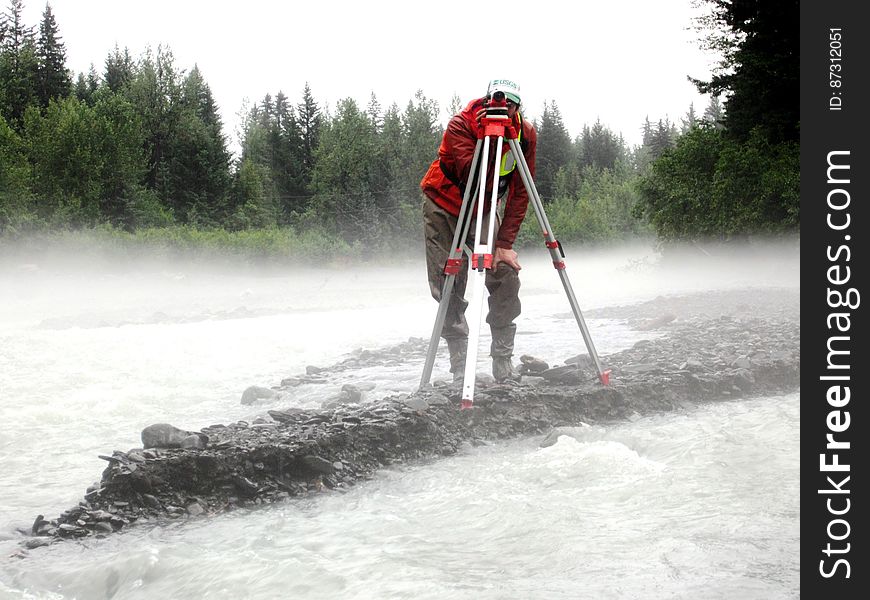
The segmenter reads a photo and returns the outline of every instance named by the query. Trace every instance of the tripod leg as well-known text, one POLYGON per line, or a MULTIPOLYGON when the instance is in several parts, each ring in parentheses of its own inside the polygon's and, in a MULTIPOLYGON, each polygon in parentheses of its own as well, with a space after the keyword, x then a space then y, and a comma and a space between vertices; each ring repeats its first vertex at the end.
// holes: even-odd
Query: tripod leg
MULTIPOLYGON (((456 274, 461 267, 463 248, 471 225, 469 202, 473 185, 467 185, 460 210, 451 248, 444 270, 446 276, 442 289, 438 310, 430 339, 420 384, 420 388, 429 383, 447 310, 453 290, 456 274)), ((481 140, 477 141, 469 174, 470 184, 480 161, 481 145, 481 140)))
MULTIPOLYGON (((472 310, 473 322, 469 323, 469 336, 461 404, 461 408, 466 409, 473 407, 473 402, 480 331, 482 320, 486 273, 492 268, 498 189, 499 167, 503 144, 503 136, 498 136, 494 156, 492 189, 487 224, 487 236, 484 243, 482 236, 482 230, 484 222, 484 201, 486 189, 486 170, 481 172, 477 210, 478 210, 475 235, 475 245, 472 257, 472 295, 469 303, 472 310)), ((484 162, 489 160, 489 136, 484 139, 483 152, 484 162)))
POLYGON ((527 163, 516 139, 508 139, 509 145, 517 164, 517 169, 533 205, 539 224, 546 239, 546 245, 550 252, 553 263, 558 272, 585 344, 598 373, 600 382, 604 385, 609 385, 610 370, 603 370, 589 332, 565 269, 564 254, 560 245, 553 234, 539 195, 534 184, 532 176, 527 163))

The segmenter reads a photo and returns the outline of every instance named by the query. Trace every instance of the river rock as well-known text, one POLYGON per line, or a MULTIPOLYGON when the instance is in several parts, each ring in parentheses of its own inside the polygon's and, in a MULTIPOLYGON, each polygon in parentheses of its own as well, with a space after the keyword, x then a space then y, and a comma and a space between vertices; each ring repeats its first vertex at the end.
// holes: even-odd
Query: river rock
POLYGON ((549 364, 541 359, 528 355, 522 355, 520 358, 521 364, 519 368, 520 375, 533 374, 538 374, 548 370, 549 368, 549 364))
POLYGON ((244 390, 241 399, 241 404, 246 405, 252 404, 258 400, 265 399, 274 399, 278 397, 278 393, 272 389, 258 386, 251 386, 244 390))
POLYGON ((166 423, 157 423, 147 427, 142 431, 141 436, 144 448, 204 448, 208 441, 208 437, 204 434, 183 430, 166 423))

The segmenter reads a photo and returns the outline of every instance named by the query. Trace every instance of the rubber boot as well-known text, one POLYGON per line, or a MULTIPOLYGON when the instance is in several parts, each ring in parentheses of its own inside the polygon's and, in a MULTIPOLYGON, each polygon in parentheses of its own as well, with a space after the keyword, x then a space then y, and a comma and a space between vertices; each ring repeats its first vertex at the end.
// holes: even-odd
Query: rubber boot
POLYGON ((514 369, 512 363, 512 358, 516 328, 515 324, 511 324, 506 327, 491 327, 492 340, 491 349, 491 355, 493 360, 492 367, 492 374, 497 383, 501 383, 510 380, 519 382, 520 376, 514 369))
POLYGON ((467 338, 454 338, 447 340, 448 348, 450 356, 450 372, 453 374, 453 383, 462 383, 464 379, 464 375, 467 352, 467 338))

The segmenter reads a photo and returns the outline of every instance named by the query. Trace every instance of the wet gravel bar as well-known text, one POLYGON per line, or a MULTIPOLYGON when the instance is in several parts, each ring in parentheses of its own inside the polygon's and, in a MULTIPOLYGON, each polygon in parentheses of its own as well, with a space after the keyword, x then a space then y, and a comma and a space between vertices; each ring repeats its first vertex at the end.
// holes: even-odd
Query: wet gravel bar
MULTIPOLYGON (((23 545, 33 548, 60 540, 106 535, 138 523, 212 515, 239 508, 278 502, 305 494, 340 491, 369 478, 387 465, 456 454, 468 445, 553 432, 558 427, 618 421, 706 402, 787 393, 799 389, 800 356, 799 291, 788 290, 745 290, 660 298, 641 304, 589 312, 586 316, 621 319, 648 336, 627 350, 600 358, 612 370, 611 385, 602 387, 584 355, 552 367, 538 357, 523 357, 521 382, 504 384, 479 381, 472 410, 459 410, 460 387, 438 382, 416 393, 392 396, 362 404, 353 386, 345 386, 339 400, 320 410, 272 409, 253 422, 218 424, 193 432, 153 437, 143 447, 104 455, 107 464, 98 484, 89 488, 81 502, 54 519, 37 518, 23 545)), ((343 363, 285 380, 271 391, 275 394, 310 379, 328 381, 329 371, 350 369, 387 360, 420 359, 425 353, 425 340, 415 340, 381 351, 361 351, 343 363)), ((256 388, 266 397, 270 388, 256 388)))

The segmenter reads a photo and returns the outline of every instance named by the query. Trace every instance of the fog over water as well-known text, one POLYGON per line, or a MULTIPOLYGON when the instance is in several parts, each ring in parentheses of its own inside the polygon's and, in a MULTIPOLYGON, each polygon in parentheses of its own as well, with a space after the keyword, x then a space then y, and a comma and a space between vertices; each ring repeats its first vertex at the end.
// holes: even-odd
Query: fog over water
MULTIPOLYGON (((345 494, 326 494, 260 509, 162 526, 145 526, 102 540, 59 544, 30 551, 26 558, 10 558, 38 513, 51 519, 78 502, 106 465, 97 455, 141 446, 139 434, 145 426, 162 421, 187 429, 257 417, 272 408, 317 408, 345 383, 366 384, 368 401, 417 388, 423 360, 342 372, 326 386, 306 385, 281 398, 243 406, 239 397, 249 385, 274 386, 312 365, 329 367, 359 348, 378 349, 430 335, 437 305, 429 298, 422 256, 349 267, 333 264, 256 267, 198 260, 28 254, 4 247, 0 261, 0 597, 91 598, 696 598, 790 598, 799 595, 799 394, 706 405, 608 427, 583 428, 548 448, 538 448, 539 439, 523 439, 470 449, 453 458, 392 468, 345 494)), ((696 246, 664 254, 646 243, 603 249, 567 248, 568 273, 583 311, 703 290, 799 288, 799 243, 788 240, 738 249, 696 246)), ((558 279, 544 247, 521 251, 523 312, 518 321, 517 354, 531 354, 554 364, 585 350, 558 279)), ((633 330, 621 319, 586 318, 601 357, 657 335, 633 330)), ((447 377, 447 348, 441 347, 433 378, 447 377)), ((487 371, 488 332, 482 331, 479 371, 487 371)))

